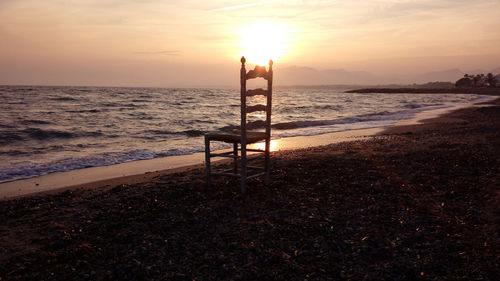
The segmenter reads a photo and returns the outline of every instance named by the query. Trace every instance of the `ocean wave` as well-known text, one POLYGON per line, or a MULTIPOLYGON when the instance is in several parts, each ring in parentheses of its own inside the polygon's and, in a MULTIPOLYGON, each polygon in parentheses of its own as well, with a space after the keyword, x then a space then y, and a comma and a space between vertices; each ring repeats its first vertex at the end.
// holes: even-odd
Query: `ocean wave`
MULTIPOLYGON (((356 118, 363 118, 363 119, 376 117, 380 117, 392 115, 396 114, 403 111, 390 112, 386 110, 382 111, 374 112, 370 113, 362 114, 352 117, 356 120, 356 118)), ((350 118, 346 118, 347 120, 350 118)))
MULTIPOLYGON (((394 112, 382 111, 380 112, 360 115, 352 117, 346 118, 335 119, 327 120, 304 120, 276 123, 271 125, 272 128, 278 130, 286 130, 302 128, 332 125, 354 123, 364 121, 373 121, 383 119, 392 119, 390 118, 400 112, 394 112)), ((247 123, 247 129, 251 130, 256 129, 265 128, 265 121, 260 120, 247 123)), ((240 125, 227 125, 219 128, 220 131, 227 132, 240 129, 240 125)))
POLYGON ((8 167, 0 170, 0 183, 29 178, 56 172, 62 172, 79 169, 112 165, 133 161, 151 159, 155 158, 187 154, 195 152, 194 150, 184 150, 175 148, 162 151, 155 151, 147 149, 138 149, 130 151, 118 152, 108 152, 85 157, 74 158, 70 157, 43 163, 38 163, 34 161, 30 161, 29 163, 15 167, 8 167))
POLYGON ((188 135, 186 136, 195 137, 204 135, 205 132, 198 130, 185 130, 187 131, 183 131, 182 133, 188 135))
POLYGON ((103 102, 96 105, 99 107, 105 107, 103 108, 110 107, 118 107, 123 106, 119 103, 109 102, 103 102))
POLYGON ((21 131, 21 132, 26 134, 32 138, 35 139, 42 140, 52 138, 72 138, 76 135, 70 132, 54 130, 45 130, 37 128, 28 128, 21 131))
POLYGON ((65 112, 72 113, 97 113, 102 111, 98 109, 85 109, 83 110, 69 110, 65 112))
POLYGON ((410 103, 405 105, 402 107, 411 109, 418 108, 419 108, 423 106, 424 105, 419 104, 416 104, 410 103))
POLYGON ((2 134, 0 134, 0 145, 7 145, 14 142, 23 140, 23 138, 21 135, 11 132, 2 132, 2 134))
POLYGON ((312 107, 316 110, 339 110, 343 108, 343 106, 341 105, 316 105, 312 107))
POLYGON ((68 139, 82 137, 96 137, 104 135, 101 131, 74 132, 64 131, 58 130, 46 129, 46 130, 38 128, 29 128, 19 131, 33 139, 41 140, 52 139, 68 139))
MULTIPOLYGON (((41 175, 53 171, 64 171, 83 167, 109 165, 128 161, 183 154, 203 150, 203 133, 218 129, 228 132, 239 128, 239 90, 164 89, 60 87, 19 87, 25 92, 15 93, 18 88, 0 86, 0 96, 5 102, 0 105, 0 132, 1 158, 7 160, 0 164, 0 174, 9 168, 12 176, 17 171, 20 177, 41 175), (53 158, 72 155, 76 158, 57 161, 53 158), (21 160, 32 163, 32 166, 21 164, 21 160), (130 147, 143 149, 130 152, 130 147), (36 110, 33 115, 25 110, 36 110), (8 102, 23 102, 13 105, 8 102), (37 157, 30 157, 38 152, 37 157), (61 100, 50 100, 57 97, 61 100), (98 151, 104 154, 95 155, 98 151)), ((389 100, 385 95, 369 94, 346 94, 335 90, 318 92, 314 90, 275 90, 275 106, 273 110, 273 138, 318 134, 372 127, 388 126, 401 119, 411 118, 417 112, 434 108, 430 105, 470 102, 474 95, 425 95, 391 95, 389 100)), ((255 115, 249 115, 249 129, 262 130, 266 124, 255 115)), ((214 143, 214 149, 225 148, 222 144, 214 143)))
POLYGON ((34 151, 30 151, 12 150, 8 150, 6 151, 0 151, 0 155, 13 156, 30 155, 37 154, 37 151, 33 152, 34 151))
MULTIPOLYGON (((416 108, 405 110, 392 112, 386 111, 381 111, 372 113, 362 114, 355 116, 344 118, 331 119, 313 120, 301 120, 277 123, 272 124, 271 127, 276 130, 289 130, 314 127, 321 127, 328 126, 343 125, 342 127, 347 129, 349 128, 345 126, 349 124, 354 124, 362 122, 374 122, 378 121, 382 122, 389 121, 394 121, 409 118, 419 111, 426 110, 422 107, 414 107, 416 108)), ((246 128, 250 130, 265 128, 265 122, 260 120, 259 121, 249 122, 246 128)), ((219 131, 228 132, 241 129, 239 125, 228 125, 219 128, 219 131)), ((434 105, 433 109, 441 108, 434 105)))
POLYGON ((33 91, 38 90, 33 88, 27 87, 29 88, 24 87, 20 87, 18 86, 16 87, 9 87, 7 88, 9 92, 26 92, 33 91))
POLYGON ((285 107, 281 108, 278 109, 278 112, 282 114, 287 113, 291 113, 318 112, 322 112, 339 111, 343 109, 343 105, 334 105, 328 104, 326 105, 309 105, 291 106, 289 105, 285 107))
POLYGON ((200 130, 190 129, 192 130, 179 131, 159 130, 151 130, 145 131, 146 135, 147 133, 151 133, 157 135, 185 135, 191 137, 196 137, 201 136, 205 134, 205 132, 200 130))
POLYGON ((52 124, 51 122, 43 120, 27 119, 29 120, 24 120, 20 122, 21 124, 26 125, 43 125, 52 124))
POLYGON ((57 101, 76 101, 78 100, 72 97, 53 97, 55 98, 50 98, 50 100, 57 101))

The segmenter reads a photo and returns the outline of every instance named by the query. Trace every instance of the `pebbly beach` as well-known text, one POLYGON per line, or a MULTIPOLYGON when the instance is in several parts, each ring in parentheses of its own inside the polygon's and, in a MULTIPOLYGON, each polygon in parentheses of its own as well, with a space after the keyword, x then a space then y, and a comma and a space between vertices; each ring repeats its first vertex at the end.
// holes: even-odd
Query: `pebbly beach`
POLYGON ((329 279, 377 280, 382 279, 420 279, 495 280, 499 275, 499 231, 500 103, 498 99, 490 103, 461 109, 419 124, 391 127, 371 138, 301 149, 273 152, 271 184, 266 187, 259 179, 249 182, 248 192, 242 196, 234 180, 224 178, 216 179, 210 189, 205 187, 202 168, 152 176, 144 182, 111 184, 91 189, 73 189, 51 194, 39 194, 0 202, 0 280, 42 279, 46 280, 175 279, 187 280, 256 279, 322 280, 329 279))

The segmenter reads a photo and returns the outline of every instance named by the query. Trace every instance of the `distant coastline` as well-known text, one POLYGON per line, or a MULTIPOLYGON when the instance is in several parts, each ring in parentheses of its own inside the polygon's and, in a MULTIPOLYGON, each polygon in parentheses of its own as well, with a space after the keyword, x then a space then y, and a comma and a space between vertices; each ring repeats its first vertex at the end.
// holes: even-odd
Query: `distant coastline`
POLYGON ((414 94, 423 93, 437 93, 444 94, 442 93, 465 94, 470 94, 489 95, 500 96, 500 88, 363 88, 359 89, 344 91, 347 93, 416 93, 414 94))

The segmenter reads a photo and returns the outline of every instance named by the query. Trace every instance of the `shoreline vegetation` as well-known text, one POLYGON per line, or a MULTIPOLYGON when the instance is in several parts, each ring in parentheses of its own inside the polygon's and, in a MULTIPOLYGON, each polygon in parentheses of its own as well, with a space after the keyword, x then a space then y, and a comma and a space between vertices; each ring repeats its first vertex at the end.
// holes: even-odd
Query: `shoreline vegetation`
POLYGON ((259 179, 249 182, 247 195, 240 195, 237 180, 215 177, 212 188, 205 188, 203 168, 171 174, 154 176, 148 182, 124 184, 96 189, 83 189, 0 201, 0 280, 50 279, 55 280, 198 279, 209 280, 232 279, 282 279, 297 280, 312 279, 395 280, 416 279, 495 280, 500 274, 499 242, 500 192, 500 98, 486 104, 458 110, 418 125, 396 126, 370 139, 273 153, 271 184, 265 187, 259 179))

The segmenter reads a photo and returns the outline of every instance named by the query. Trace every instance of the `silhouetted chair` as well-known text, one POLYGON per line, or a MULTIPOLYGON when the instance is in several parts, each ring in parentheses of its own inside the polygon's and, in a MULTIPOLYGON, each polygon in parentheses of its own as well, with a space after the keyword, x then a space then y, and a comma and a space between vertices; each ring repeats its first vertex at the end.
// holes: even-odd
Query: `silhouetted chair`
POLYGON ((240 96, 241 100, 241 124, 239 130, 228 133, 213 132, 205 134, 205 145, 206 179, 207 183, 210 187, 210 180, 212 175, 233 176, 241 179, 241 192, 245 193, 246 180, 261 176, 265 176, 265 184, 269 184, 270 162, 271 108, 272 102, 272 91, 273 71, 272 69, 273 61, 269 60, 269 68, 267 71, 265 66, 256 66, 254 70, 250 70, 247 74, 245 67, 246 58, 242 57, 241 62, 240 80, 241 86, 240 96), (251 131, 247 130, 247 114, 259 111, 266 111, 265 132, 251 131), (228 157, 234 159, 233 168, 225 171, 217 172, 211 170, 211 157, 228 157), (221 153, 210 153, 210 141, 220 141, 233 144, 233 151, 221 153), (267 80, 267 90, 260 89, 247 90, 246 87, 247 80, 260 77, 267 80), (266 105, 259 104, 247 106, 247 97, 255 96, 262 95, 267 97, 266 105), (264 167, 248 166, 247 161, 264 157, 264 167), (248 149, 247 145, 261 141, 265 141, 265 149, 248 149), (248 156, 247 152, 257 152, 248 156))

